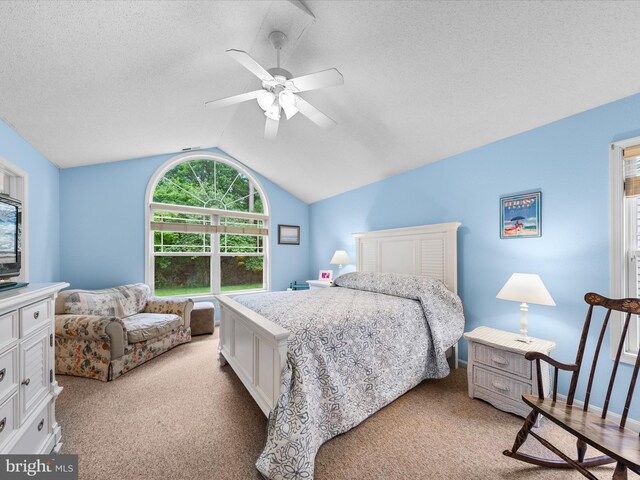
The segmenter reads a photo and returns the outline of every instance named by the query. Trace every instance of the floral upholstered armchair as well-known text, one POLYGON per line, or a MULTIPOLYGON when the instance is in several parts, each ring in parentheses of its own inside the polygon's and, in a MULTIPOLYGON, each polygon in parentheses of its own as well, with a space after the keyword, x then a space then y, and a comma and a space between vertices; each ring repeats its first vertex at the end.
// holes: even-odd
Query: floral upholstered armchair
POLYGON ((55 339, 56 374, 80 376, 107 381, 113 380, 135 367, 163 353, 176 346, 191 341, 190 316, 194 304, 191 299, 153 297, 149 287, 144 284, 133 284, 100 290, 70 290, 61 292, 56 300, 55 339))

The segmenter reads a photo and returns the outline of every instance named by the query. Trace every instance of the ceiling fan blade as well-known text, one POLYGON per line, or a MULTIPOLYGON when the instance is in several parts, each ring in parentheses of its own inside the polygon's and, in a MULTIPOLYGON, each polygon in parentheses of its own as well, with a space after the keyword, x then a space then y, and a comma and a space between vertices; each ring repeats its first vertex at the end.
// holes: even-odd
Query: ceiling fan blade
POLYGON ((288 80, 287 84, 291 83, 293 85, 292 90, 295 92, 302 92, 322 88, 340 85, 344 84, 344 80, 342 75, 336 68, 326 70, 302 76, 288 80))
POLYGON ((271 118, 267 117, 266 121, 264 134, 264 138, 270 140, 275 138, 278 132, 279 120, 275 120, 271 118))
POLYGON ((309 9, 301 0, 289 0, 290 4, 291 3, 310 16, 315 19, 315 17, 311 11, 309 9))
POLYGON ((256 99, 259 93, 264 90, 257 90, 255 91, 249 92, 225 98, 207 102, 205 104, 206 107, 215 109, 224 107, 254 99, 256 99))
POLYGON ((299 111, 295 106, 291 106, 285 107, 283 105, 282 109, 285 113, 287 120, 293 117, 299 111))
POLYGON ((296 105, 299 111, 313 122, 322 128, 329 129, 333 128, 336 124, 336 122, 326 115, 321 112, 303 99, 297 95, 296 105))
POLYGON ((277 83, 273 76, 245 51, 231 49, 226 51, 228 54, 244 67, 258 77, 261 81, 269 83, 277 83))

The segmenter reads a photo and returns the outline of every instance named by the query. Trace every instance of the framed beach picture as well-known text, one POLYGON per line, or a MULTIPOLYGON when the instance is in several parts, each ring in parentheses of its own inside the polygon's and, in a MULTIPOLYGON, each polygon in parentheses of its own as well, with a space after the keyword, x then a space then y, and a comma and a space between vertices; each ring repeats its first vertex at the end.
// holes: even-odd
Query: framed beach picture
POLYGON ((278 243, 286 245, 300 245, 300 226, 284 225, 278 225, 278 243))
POLYGON ((333 271, 331 270, 320 270, 318 279, 322 281, 331 282, 332 280, 333 271))
POLYGON ((541 237, 541 191, 535 191, 516 195, 504 196, 500 198, 500 238, 518 238, 541 237))

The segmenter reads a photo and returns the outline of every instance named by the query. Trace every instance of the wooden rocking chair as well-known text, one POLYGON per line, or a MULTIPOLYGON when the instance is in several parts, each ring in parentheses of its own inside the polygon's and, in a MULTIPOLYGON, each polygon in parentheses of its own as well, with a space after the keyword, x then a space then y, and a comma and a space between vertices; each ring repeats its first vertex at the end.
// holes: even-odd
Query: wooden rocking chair
POLYGON ((616 423, 606 418, 623 347, 632 314, 640 314, 640 299, 612 300, 594 293, 587 293, 584 298, 589 306, 574 364, 563 364, 542 353, 528 352, 524 358, 536 361, 537 367, 538 396, 523 394, 523 401, 533 409, 526 419, 518 434, 511 450, 504 450, 504 455, 532 464, 552 468, 574 468, 590 480, 598 479, 585 468, 617 462, 613 476, 613 480, 627 480, 627 470, 640 474, 640 436, 625 427, 640 365, 640 354, 636 360, 620 422, 616 423), (599 414, 589 410, 589 402, 599 354, 612 311, 626 312, 626 314, 602 412, 599 414), (585 395, 584 407, 573 406, 580 371, 594 308, 599 306, 607 310, 597 343, 585 395), (531 430, 540 414, 547 418, 577 438, 577 459, 572 459, 539 435, 531 430), (529 435, 537 439, 544 446, 563 460, 557 460, 540 458, 517 452, 529 435), (555 368, 553 398, 544 398, 540 365, 541 359, 555 368), (566 401, 557 400, 557 383, 559 370, 572 372, 570 387, 566 401), (588 444, 606 455, 585 459, 588 444))

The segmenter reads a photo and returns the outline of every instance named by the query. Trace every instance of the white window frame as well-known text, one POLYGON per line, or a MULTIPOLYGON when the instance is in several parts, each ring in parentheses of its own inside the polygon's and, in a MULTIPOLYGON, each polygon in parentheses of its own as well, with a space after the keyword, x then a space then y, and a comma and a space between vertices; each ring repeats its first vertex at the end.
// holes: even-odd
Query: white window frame
MULTIPOLYGON (((171 158, 161 165, 152 176, 148 184, 145 197, 145 282, 155 294, 154 267, 154 232, 150 229, 153 216, 153 195, 159 182, 168 172, 179 164, 193 160, 211 160, 229 165, 243 175, 250 179, 262 199, 263 211, 261 218, 266 229, 270 229, 270 207, 268 198, 263 187, 257 178, 239 162, 218 154, 200 151, 181 154, 171 158)), ((263 258, 264 288, 258 289, 188 295, 191 299, 209 299, 218 295, 237 295, 267 291, 271 291, 271 231, 264 238, 263 258)), ((218 242, 218 234, 212 238, 211 247, 212 251, 208 255, 213 263, 220 256, 229 256, 225 254, 220 254, 216 246, 218 242)), ((211 268, 211 281, 212 288, 219 283, 220 270, 215 268, 211 268)), ((229 210, 227 216, 231 217, 244 215, 229 210)), ((183 255, 196 256, 199 254, 185 253, 183 255)), ((219 218, 214 216, 214 223, 219 218)), ((177 252, 173 255, 182 255, 177 252)))
MULTIPOLYGON (((611 298, 622 298, 630 296, 628 290, 629 283, 628 276, 630 274, 629 265, 637 260, 628 255, 629 233, 628 225, 638 220, 626 218, 624 206, 625 199, 624 188, 624 165, 623 152, 625 148, 640 144, 640 136, 610 143, 609 162, 609 181, 610 193, 609 197, 610 227, 610 294, 611 298)), ((637 351, 640 341, 637 325, 630 325, 628 334, 620 360, 626 363, 634 364, 638 355, 634 352, 630 342, 634 342, 637 351)), ((624 316, 618 312, 611 317, 610 334, 610 357, 615 360, 618 347, 618 341, 621 335, 624 316)))

